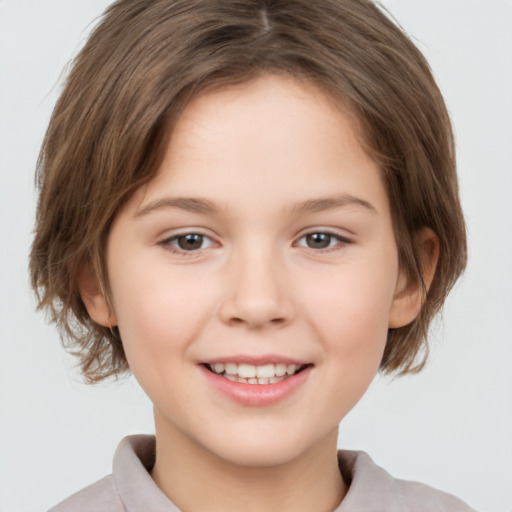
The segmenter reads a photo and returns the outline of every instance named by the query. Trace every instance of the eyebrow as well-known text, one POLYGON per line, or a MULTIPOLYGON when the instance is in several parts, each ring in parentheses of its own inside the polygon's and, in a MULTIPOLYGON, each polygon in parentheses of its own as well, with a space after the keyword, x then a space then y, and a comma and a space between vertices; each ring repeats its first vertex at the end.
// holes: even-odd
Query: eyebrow
MULTIPOLYGON (((143 216, 158 210, 170 208, 175 208, 191 212, 202 214, 218 214, 220 208, 213 202, 204 198, 182 197, 165 197, 151 202, 135 212, 134 216, 137 217, 143 216)), ((372 204, 367 201, 348 194, 344 194, 339 196, 314 199, 298 202, 292 207, 292 212, 297 214, 314 213, 352 205, 361 206, 372 213, 376 214, 377 210, 372 204)))
POLYGON ((156 210, 171 208, 175 208, 202 214, 213 214, 218 213, 218 209, 214 202, 207 199, 201 198, 175 197, 165 197, 151 202, 142 208, 136 211, 135 217, 144 216, 156 210))
POLYGON ((308 200, 298 203, 294 206, 293 211, 297 213, 314 213, 352 205, 363 207, 372 213, 377 214, 377 209, 372 204, 365 200, 348 194, 344 194, 334 197, 321 198, 308 200))

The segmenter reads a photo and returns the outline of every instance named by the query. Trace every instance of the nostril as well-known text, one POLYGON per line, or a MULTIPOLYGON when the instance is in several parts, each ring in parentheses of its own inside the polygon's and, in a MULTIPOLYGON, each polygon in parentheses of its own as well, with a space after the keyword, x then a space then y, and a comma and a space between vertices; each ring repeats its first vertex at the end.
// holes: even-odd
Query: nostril
POLYGON ((245 320, 242 318, 237 317, 233 317, 229 319, 229 323, 234 326, 237 325, 246 324, 250 325, 254 327, 262 327, 265 325, 269 325, 279 326, 283 325, 286 321, 286 319, 282 317, 276 318, 272 318, 268 320, 251 319, 245 320))
POLYGON ((291 316, 290 308, 285 301, 275 300, 271 297, 255 297, 247 293, 244 295, 239 291, 238 295, 234 295, 222 301, 219 310, 219 315, 223 322, 232 326, 245 325, 252 328, 260 328, 264 326, 280 327, 287 323, 291 316))

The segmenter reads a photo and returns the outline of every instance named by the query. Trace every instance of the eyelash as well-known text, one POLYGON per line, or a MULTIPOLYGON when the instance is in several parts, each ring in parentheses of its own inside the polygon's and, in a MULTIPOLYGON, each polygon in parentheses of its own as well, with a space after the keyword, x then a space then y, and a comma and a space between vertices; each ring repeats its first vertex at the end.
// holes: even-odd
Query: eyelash
POLYGON ((165 239, 157 244, 161 246, 172 253, 187 257, 196 255, 211 246, 215 245, 215 242, 212 241, 210 237, 202 233, 198 232, 189 232, 177 234, 165 239), (181 248, 177 247, 172 243, 179 243, 179 240, 190 236, 194 236, 201 237, 202 241, 206 240, 210 240, 211 244, 206 248, 202 247, 196 250, 188 250, 181 248))
POLYGON ((353 243, 350 239, 341 235, 326 230, 324 231, 320 230, 306 233, 299 238, 297 244, 302 247, 306 247, 320 253, 324 253, 340 249, 340 248, 353 243), (314 235, 324 235, 329 237, 329 243, 328 247, 322 248, 312 248, 305 245, 300 245, 298 242, 314 235), (334 240, 338 241, 334 246, 329 244, 334 240))
MULTIPOLYGON (((206 249, 216 244, 209 236, 199 232, 188 232, 175 235, 165 239, 157 244, 171 252, 185 257, 194 256, 206 249), (174 243, 178 244, 179 240, 191 236, 201 237, 201 243, 205 240, 210 240, 211 244, 207 247, 202 247, 190 250, 176 247, 174 243)), ((327 230, 323 231, 319 230, 320 231, 313 231, 303 234, 294 245, 301 247, 305 247, 310 249, 317 253, 325 253, 337 250, 341 247, 351 244, 353 241, 348 238, 327 230), (329 237, 329 245, 324 248, 314 248, 300 244, 300 241, 315 235, 324 235, 329 237), (338 241, 334 245, 330 245, 333 240, 338 241)))

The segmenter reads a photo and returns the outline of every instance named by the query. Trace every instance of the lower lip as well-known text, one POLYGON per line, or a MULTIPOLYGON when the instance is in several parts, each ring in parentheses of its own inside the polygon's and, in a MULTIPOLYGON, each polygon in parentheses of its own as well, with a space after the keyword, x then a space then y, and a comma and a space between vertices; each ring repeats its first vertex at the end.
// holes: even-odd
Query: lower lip
POLYGON ((266 406, 276 404, 294 393, 308 378, 311 372, 312 366, 307 367, 298 373, 281 381, 271 384, 247 384, 230 381, 226 378, 212 372, 203 366, 199 366, 212 386, 218 391, 232 400, 240 404, 250 406, 266 406))

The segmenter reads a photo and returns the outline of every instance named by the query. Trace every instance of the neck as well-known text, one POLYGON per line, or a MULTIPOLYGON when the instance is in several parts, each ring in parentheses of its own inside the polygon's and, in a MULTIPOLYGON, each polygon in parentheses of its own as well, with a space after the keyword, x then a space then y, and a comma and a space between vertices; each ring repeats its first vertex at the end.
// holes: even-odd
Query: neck
POLYGON ((178 430, 167 425, 162 426, 156 420, 156 459, 152 474, 154 481, 176 506, 182 510, 198 512, 239 511, 250 512, 255 511, 282 512, 305 510, 332 512, 342 500, 347 490, 338 468, 336 452, 337 430, 333 431, 306 452, 289 461, 278 465, 254 467, 236 464, 221 458, 193 441, 178 430))

